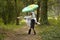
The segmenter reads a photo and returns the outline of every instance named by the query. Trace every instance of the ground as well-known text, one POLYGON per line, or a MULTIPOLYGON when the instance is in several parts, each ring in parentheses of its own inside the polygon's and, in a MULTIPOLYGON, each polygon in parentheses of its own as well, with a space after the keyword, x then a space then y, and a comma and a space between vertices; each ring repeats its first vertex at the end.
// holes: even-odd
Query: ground
POLYGON ((9 32, 8 30, 7 35, 7 37, 3 39, 6 40, 41 40, 41 38, 39 34, 38 35, 39 31, 35 28, 37 34, 35 35, 33 34, 33 30, 32 32, 29 36, 28 33, 28 31, 29 27, 25 26, 14 30, 13 32, 9 32))

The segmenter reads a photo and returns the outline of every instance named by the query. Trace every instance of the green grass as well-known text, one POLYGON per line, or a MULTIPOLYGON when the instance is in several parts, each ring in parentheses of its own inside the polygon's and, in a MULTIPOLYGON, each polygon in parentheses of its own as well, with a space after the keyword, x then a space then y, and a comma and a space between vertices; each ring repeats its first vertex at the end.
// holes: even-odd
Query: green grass
POLYGON ((19 25, 13 24, 9 24, 5 25, 1 22, 0 24, 0 28, 9 30, 13 30, 21 27, 25 25, 25 24, 24 20, 21 20, 19 25))
MULTIPOLYGON (((15 29, 19 29, 25 25, 26 25, 24 21, 25 20, 20 20, 20 24, 18 25, 14 24, 10 24, 4 25, 1 20, 0 25, 0 29, 2 29, 4 31, 14 31, 15 29)), ((0 40, 2 40, 7 36, 5 34, 1 34, 0 32, 0 40)))
POLYGON ((39 32, 40 36, 41 34, 42 40, 60 40, 60 27, 54 26, 56 27, 53 26, 49 26, 51 27, 47 26, 46 27, 44 26, 46 28, 41 27, 43 28, 40 28, 40 34, 39 32))
POLYGON ((39 33, 40 37, 41 35, 42 40, 60 40, 60 25, 56 24, 58 23, 58 20, 53 19, 49 19, 49 21, 50 25, 46 25, 38 26, 37 29, 39 29, 40 32, 39 33))
POLYGON ((4 40, 4 35, 2 34, 0 34, 0 40, 4 40))

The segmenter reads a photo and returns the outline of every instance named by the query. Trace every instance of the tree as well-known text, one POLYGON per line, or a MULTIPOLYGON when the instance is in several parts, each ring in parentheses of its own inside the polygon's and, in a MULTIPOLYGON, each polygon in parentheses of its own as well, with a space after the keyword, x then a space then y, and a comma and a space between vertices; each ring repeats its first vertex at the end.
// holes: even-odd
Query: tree
POLYGON ((7 9, 6 7, 7 11, 6 13, 9 14, 7 16, 8 20, 8 24, 13 23, 15 23, 16 16, 15 9, 14 0, 7 0, 7 9))
POLYGON ((6 25, 8 22, 7 23, 8 19, 7 17, 8 15, 7 10, 7 6, 6 2, 8 2, 6 0, 4 1, 5 0, 1 1, 2 3, 1 7, 2 9, 1 17, 4 24, 6 25))
POLYGON ((40 20, 41 24, 48 24, 48 20, 47 11, 47 7, 48 9, 47 4, 48 0, 41 0, 41 16, 40 14, 41 19, 40 20))
POLYGON ((39 21, 40 11, 40 1, 38 0, 37 3, 39 7, 37 9, 37 23, 39 21))
POLYGON ((8 24, 13 23, 15 22, 16 16, 14 5, 14 0, 4 0, 2 6, 3 11, 2 12, 2 16, 1 16, 4 24, 8 24))
POLYGON ((19 17, 18 19, 19 15, 18 11, 17 8, 18 10, 17 4, 17 0, 15 0, 15 10, 17 15, 16 16, 16 25, 19 25, 19 17))

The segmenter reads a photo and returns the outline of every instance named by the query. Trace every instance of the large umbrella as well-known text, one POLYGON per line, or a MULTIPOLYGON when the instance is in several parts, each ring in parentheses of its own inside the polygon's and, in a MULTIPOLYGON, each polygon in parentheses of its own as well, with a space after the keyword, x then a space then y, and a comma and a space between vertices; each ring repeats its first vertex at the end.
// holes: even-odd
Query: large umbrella
POLYGON ((22 9, 22 12, 31 12, 38 8, 38 5, 34 4, 30 5, 22 9))

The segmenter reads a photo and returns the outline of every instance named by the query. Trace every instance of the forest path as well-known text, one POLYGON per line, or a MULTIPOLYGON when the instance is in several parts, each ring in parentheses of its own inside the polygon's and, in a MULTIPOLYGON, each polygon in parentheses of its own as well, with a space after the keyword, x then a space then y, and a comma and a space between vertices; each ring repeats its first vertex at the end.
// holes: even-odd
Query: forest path
POLYGON ((30 29, 26 26, 23 27, 19 28, 20 29, 16 29, 12 32, 8 32, 7 35, 9 36, 4 39, 5 40, 41 40, 41 36, 38 34, 39 32, 35 27, 36 33, 36 35, 33 34, 33 32, 32 30, 30 35, 28 35, 28 29, 30 29))

